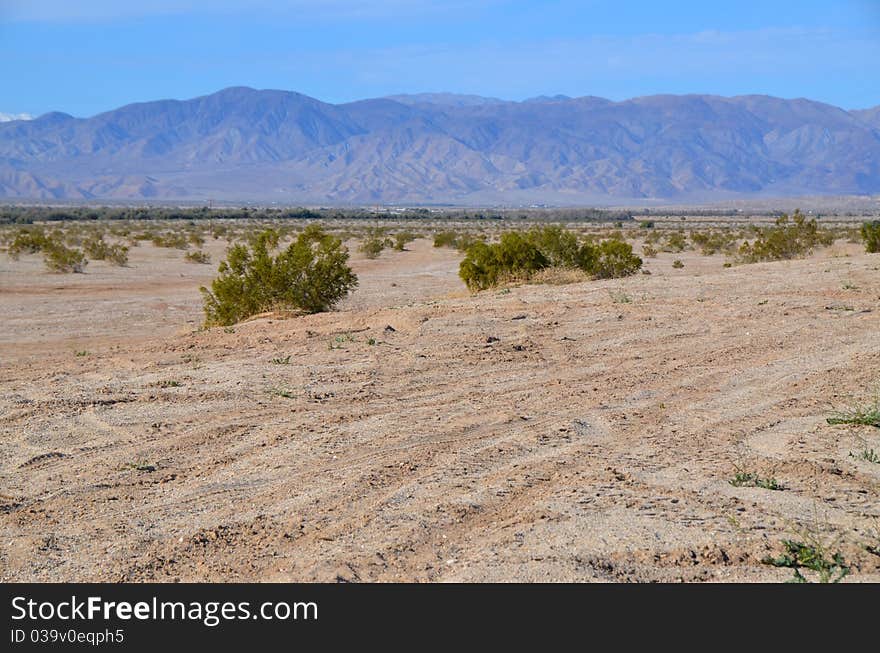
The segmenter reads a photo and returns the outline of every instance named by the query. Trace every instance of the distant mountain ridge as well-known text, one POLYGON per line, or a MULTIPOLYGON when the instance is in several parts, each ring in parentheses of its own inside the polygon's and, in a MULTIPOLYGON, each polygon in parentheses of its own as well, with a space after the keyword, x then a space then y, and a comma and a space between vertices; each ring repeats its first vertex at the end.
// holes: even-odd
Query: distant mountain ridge
POLYGON ((880 107, 852 112, 806 99, 787 100, 766 96, 657 95, 616 102, 596 97, 543 96, 520 102, 445 93, 404 95, 332 105, 295 92, 234 87, 186 101, 169 100, 132 104, 82 120, 56 111, 34 119, 0 122, 0 198, 71 199, 255 200, 288 203, 594 203, 629 200, 704 200, 784 195, 863 194, 880 193, 880 107))

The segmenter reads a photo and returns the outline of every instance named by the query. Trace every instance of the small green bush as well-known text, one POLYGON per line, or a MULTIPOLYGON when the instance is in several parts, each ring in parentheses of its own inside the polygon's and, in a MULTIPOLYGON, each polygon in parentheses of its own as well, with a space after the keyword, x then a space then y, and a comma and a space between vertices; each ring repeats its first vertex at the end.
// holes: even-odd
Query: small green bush
POLYGON ((483 290, 497 285, 502 271, 497 251, 498 245, 490 245, 481 241, 473 244, 467 251, 466 255, 460 264, 459 275, 471 291, 483 290))
POLYGON ((91 260, 105 260, 107 253, 108 245, 101 235, 92 235, 83 241, 82 246, 85 253, 91 260))
POLYGON ((17 261, 21 254, 33 254, 41 251, 49 242, 47 237, 41 229, 28 229, 19 231, 9 246, 8 251, 9 257, 17 261))
POLYGON ((666 241, 662 248, 662 251, 672 253, 678 253, 683 251, 686 249, 687 245, 686 235, 680 231, 673 232, 666 235, 666 241))
POLYGON ((833 233, 820 231, 816 219, 809 220, 797 209, 792 216, 784 215, 776 220, 775 227, 757 228, 757 236, 753 242, 744 242, 739 251, 739 261, 747 263, 766 261, 788 260, 808 256, 818 245, 827 246, 833 244, 833 233))
POLYGON ((368 228, 366 234, 360 245, 359 249, 367 258, 372 259, 378 258, 382 251, 387 247, 393 246, 394 242, 386 235, 386 228, 368 228))
POLYGON ((550 266, 557 267, 578 267, 580 248, 575 234, 558 226, 547 226, 543 227, 535 227, 526 233, 526 239, 538 249, 546 258, 550 266))
POLYGON ((861 237, 865 244, 866 252, 871 253, 880 253, 880 221, 864 222, 860 230, 861 237))
POLYGON ((394 240, 393 249, 397 251, 404 251, 407 244, 416 240, 416 235, 408 231, 394 233, 394 240))
POLYGON ((101 235, 96 235, 88 238, 83 242, 83 249, 88 258, 95 260, 104 260, 121 267, 127 265, 128 261, 128 247, 117 244, 108 244, 101 235))
POLYGON ((69 248, 57 241, 52 240, 47 242, 43 249, 44 259, 47 268, 52 272, 65 273, 82 273, 88 261, 82 251, 74 248, 69 248))
POLYGON ((635 255, 630 244, 614 239, 602 241, 599 245, 592 246, 593 251, 589 256, 585 252, 581 254, 584 264, 589 266, 584 269, 592 274, 596 279, 620 278, 635 274, 642 266, 643 262, 641 258, 635 255))
POLYGON ((475 242, 468 248, 465 258, 460 265, 460 275, 470 290, 481 290, 495 286, 502 280, 518 278, 526 279, 533 273, 549 266, 549 261, 533 243, 520 232, 511 231, 503 234, 499 243, 489 244, 482 241, 475 242))
POLYGON ((439 232, 434 235, 434 240, 433 244, 434 248, 447 247, 458 248, 458 239, 459 237, 457 233, 453 231, 442 231, 444 232, 439 232))
POLYGON ((700 247, 701 254, 705 256, 710 256, 720 251, 732 254, 735 250, 737 240, 736 235, 727 231, 717 231, 701 232, 697 231, 690 234, 690 238, 694 244, 700 247))
POLYGON ((82 273, 87 263, 86 257, 81 250, 65 246, 60 239, 60 232, 47 236, 41 229, 21 230, 9 246, 8 253, 13 260, 17 260, 21 254, 32 254, 42 251, 46 267, 52 272, 65 273, 82 273))
POLYGON ((277 248, 281 238, 281 235, 277 229, 271 228, 268 228, 257 231, 247 231, 245 241, 253 248, 261 245, 271 249, 277 248))
POLYGON ((347 264, 349 255, 341 240, 326 233, 315 225, 309 225, 286 250, 274 256, 268 250, 274 236, 268 231, 255 238, 252 248, 238 243, 228 250, 227 258, 219 266, 219 275, 212 283, 211 290, 202 287, 207 326, 233 324, 253 315, 272 309, 295 310, 312 313, 328 310, 357 285, 357 278, 347 264))
POLYGON ((472 245, 477 242, 486 242, 486 236, 482 234, 477 235, 469 233, 464 233, 459 236, 456 243, 456 248, 462 252, 466 252, 470 247, 472 245))
POLYGON ((209 254, 201 250, 191 252, 187 252, 184 256, 185 262, 200 264, 210 264, 211 258, 209 254))
POLYGON ((851 569, 840 552, 836 552, 832 555, 828 548, 817 542, 802 542, 791 540, 783 540, 784 553, 776 558, 769 556, 765 557, 761 562, 776 567, 789 568, 793 570, 793 577, 790 582, 797 583, 807 583, 811 581, 800 571, 804 569, 814 572, 812 577, 816 582, 837 584, 850 573, 851 569))
POLYGON ((154 247, 166 248, 187 249, 189 246, 189 242, 187 238, 184 234, 176 233, 163 233, 150 236, 154 247))
POLYGON ((499 262, 502 268, 514 275, 526 275, 551 265, 551 261, 528 236, 515 231, 503 233, 496 251, 499 262))
POLYGON ((458 233, 454 231, 437 232, 434 236, 434 247, 449 247, 457 249, 462 252, 466 252, 475 242, 485 242, 486 237, 482 234, 477 235, 470 233, 458 233))
POLYGON ((643 241, 647 244, 655 245, 662 240, 662 231, 649 231, 645 236, 643 241))
POLYGON ((120 267, 125 267, 128 263, 128 254, 129 248, 120 244, 115 244, 110 246, 105 260, 108 262, 120 267))
POLYGON ((385 241, 381 238, 371 236, 362 241, 359 249, 367 258, 372 259, 378 258, 385 247, 385 241))
POLYGON ((630 244, 614 239, 609 239, 597 244, 588 241, 579 246, 575 235, 554 227, 549 227, 525 232, 510 231, 503 234, 499 242, 492 245, 478 240, 468 248, 458 271, 470 290, 483 290, 511 280, 527 280, 537 272, 551 267, 583 270, 598 279, 623 277, 634 273, 641 268, 642 260, 634 254, 630 244))
POLYGON ((753 472, 738 471, 733 478, 728 482, 735 487, 752 487, 776 491, 780 491, 785 489, 782 484, 778 482, 775 478, 769 477, 762 477, 753 472))

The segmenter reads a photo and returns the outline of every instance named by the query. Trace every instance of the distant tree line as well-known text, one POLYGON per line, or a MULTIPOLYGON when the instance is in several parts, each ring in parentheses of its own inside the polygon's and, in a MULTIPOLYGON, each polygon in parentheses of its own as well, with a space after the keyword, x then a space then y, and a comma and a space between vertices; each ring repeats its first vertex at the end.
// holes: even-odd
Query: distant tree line
POLYGON ((1 206, 0 211, 0 224, 31 224, 35 222, 69 221, 130 220, 177 220, 270 218, 275 219, 317 219, 325 216, 307 209, 274 209, 187 207, 151 207, 67 206, 63 207, 51 206, 1 206))
POLYGON ((474 209, 365 209, 361 208, 341 209, 275 208, 175 207, 71 206, 7 205, 0 207, 0 224, 31 224, 37 222, 123 220, 143 221, 148 220, 183 220, 187 221, 233 219, 281 220, 371 219, 418 220, 432 219, 461 220, 510 220, 564 222, 620 222, 632 220, 634 216, 629 211, 587 208, 583 209, 557 208, 503 209, 496 210, 474 209))

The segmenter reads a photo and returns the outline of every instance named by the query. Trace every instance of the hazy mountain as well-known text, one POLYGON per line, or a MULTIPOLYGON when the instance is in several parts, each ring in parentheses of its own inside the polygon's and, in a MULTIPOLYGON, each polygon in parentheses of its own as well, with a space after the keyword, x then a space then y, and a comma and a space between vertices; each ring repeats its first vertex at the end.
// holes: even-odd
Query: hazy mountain
POLYGON ((233 87, 202 98, 133 104, 83 120, 59 112, 0 124, 0 196, 9 198, 236 199, 326 203, 420 202, 591 203, 645 199, 701 200, 779 195, 880 193, 880 108, 850 112, 806 99, 786 100, 764 96, 651 96, 617 102, 595 97, 540 97, 521 102, 448 94, 420 94, 331 105, 297 93, 233 87))
POLYGON ((880 106, 879 106, 868 109, 851 111, 852 114, 867 124, 875 128, 880 129, 880 106))

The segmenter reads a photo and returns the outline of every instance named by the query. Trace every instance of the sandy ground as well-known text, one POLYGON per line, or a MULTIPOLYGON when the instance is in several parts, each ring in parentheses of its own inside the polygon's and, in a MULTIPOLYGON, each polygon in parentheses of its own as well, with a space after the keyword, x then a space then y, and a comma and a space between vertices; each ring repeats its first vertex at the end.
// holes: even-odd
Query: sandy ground
POLYGON ((880 390, 880 256, 862 254, 858 245, 837 245, 806 260, 723 268, 723 258, 687 253, 646 260, 652 275, 560 286, 527 285, 470 296, 456 276, 458 253, 418 241, 406 253, 386 252, 376 261, 354 260, 362 285, 336 312, 285 320, 266 318, 202 332, 199 286, 212 278, 223 247, 212 243, 215 265, 184 264, 181 252, 144 245, 131 251, 131 268, 120 269, 92 261, 83 275, 48 275, 37 256, 0 264, 0 581, 652 581, 779 581, 792 573, 760 563, 787 538, 820 537, 854 567, 849 580, 880 580, 880 558, 864 548, 880 544, 880 466, 849 455, 866 447, 880 451, 880 428, 827 425, 831 413, 870 399, 880 390), (728 482, 738 470, 776 478, 785 490, 735 487, 728 482))

